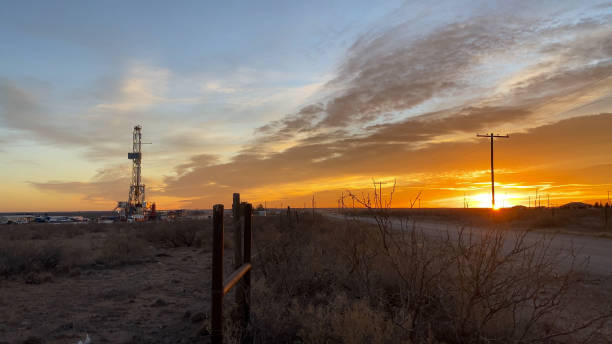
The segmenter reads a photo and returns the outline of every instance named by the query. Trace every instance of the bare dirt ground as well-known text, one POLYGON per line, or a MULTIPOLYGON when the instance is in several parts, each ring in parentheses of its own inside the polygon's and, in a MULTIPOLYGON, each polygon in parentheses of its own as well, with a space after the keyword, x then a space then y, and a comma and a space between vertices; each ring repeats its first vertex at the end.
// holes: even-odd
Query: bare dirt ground
POLYGON ((153 259, 143 263, 115 267, 111 269, 103 267, 74 271, 66 276, 52 276, 49 281, 42 281, 38 284, 29 284, 20 279, 0 280, 0 307, 2 311, 0 325, 0 342, 13 343, 76 343, 88 333, 93 343, 182 343, 203 342, 208 339, 198 333, 204 323, 210 300, 210 248, 173 248, 159 250, 153 259))
MULTIPOLYGON (((568 328, 585 322, 588 317, 596 312, 600 314, 609 314, 612 310, 612 276, 608 275, 595 275, 591 274, 584 280, 580 284, 573 294, 573 300, 568 306, 562 317, 561 322, 566 323, 568 328)), ((612 325, 608 321, 590 338, 582 342, 589 343, 612 343, 612 325)))
MULTIPOLYGON (((28 273, 0 279, 0 343, 76 343, 88 334, 93 343, 184 343, 205 342, 209 339, 201 330, 205 323, 210 302, 211 248, 205 245, 201 247, 148 248, 146 257, 133 263, 108 266, 103 263, 96 263, 61 273, 50 272, 28 273)), ((226 256, 230 256, 232 251, 227 249, 226 256)), ((231 265, 229 259, 225 266, 231 265)))

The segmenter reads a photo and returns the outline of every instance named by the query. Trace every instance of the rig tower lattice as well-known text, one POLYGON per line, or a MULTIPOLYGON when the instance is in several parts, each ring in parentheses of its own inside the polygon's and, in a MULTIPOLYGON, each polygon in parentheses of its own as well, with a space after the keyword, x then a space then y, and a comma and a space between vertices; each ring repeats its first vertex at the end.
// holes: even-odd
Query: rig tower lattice
POLYGON ((134 211, 135 209, 143 207, 145 200, 145 186, 142 182, 141 175, 141 169, 142 153, 141 149, 142 145, 142 140, 141 125, 134 126, 133 135, 133 151, 128 154, 128 159, 131 159, 133 162, 131 183, 128 200, 128 206, 130 210, 134 211))

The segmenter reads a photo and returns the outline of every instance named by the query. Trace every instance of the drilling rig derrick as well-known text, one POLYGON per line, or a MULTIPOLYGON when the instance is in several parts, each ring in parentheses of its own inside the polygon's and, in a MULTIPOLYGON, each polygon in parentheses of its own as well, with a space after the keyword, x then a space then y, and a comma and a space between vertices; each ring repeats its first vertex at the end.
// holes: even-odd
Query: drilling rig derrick
POLYGON ((142 149, 142 140, 141 125, 134 126, 133 137, 133 151, 128 154, 128 159, 133 160, 131 182, 128 200, 128 206, 131 210, 135 210, 138 208, 142 208, 145 203, 145 186, 142 182, 141 175, 142 149))
POLYGON ((123 220, 146 220, 148 211, 147 203, 145 200, 145 186, 142 182, 141 168, 142 158, 142 145, 151 143, 142 143, 142 127, 138 125, 133 128, 133 141, 132 152, 128 152, 128 159, 132 160, 132 168, 130 189, 127 202, 119 201, 115 209, 123 220))

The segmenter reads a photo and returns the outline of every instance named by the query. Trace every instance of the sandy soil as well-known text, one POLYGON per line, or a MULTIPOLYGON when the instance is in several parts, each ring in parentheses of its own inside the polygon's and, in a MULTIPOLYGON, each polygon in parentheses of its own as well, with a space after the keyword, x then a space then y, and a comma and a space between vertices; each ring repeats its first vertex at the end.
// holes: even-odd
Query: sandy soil
POLYGON ((0 343, 76 343, 88 333, 93 343, 180 343, 207 342, 209 338, 198 333, 205 322, 210 300, 210 254, 209 249, 175 248, 159 251, 154 258, 145 263, 109 268, 102 266, 61 276, 52 276, 47 282, 43 276, 40 284, 26 284, 22 278, 0 281, 0 343))

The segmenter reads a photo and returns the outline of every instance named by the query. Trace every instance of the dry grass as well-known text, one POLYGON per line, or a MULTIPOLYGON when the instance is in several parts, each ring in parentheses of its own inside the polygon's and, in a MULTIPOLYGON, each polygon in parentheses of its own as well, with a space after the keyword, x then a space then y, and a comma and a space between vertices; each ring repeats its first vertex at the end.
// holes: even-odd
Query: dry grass
POLYGON ((463 229, 434 238, 426 235, 412 225, 400 230, 390 230, 390 216, 383 207, 370 209, 377 222, 374 226, 348 218, 342 222, 319 218, 315 221, 306 213, 300 215, 300 223, 289 224, 287 217, 256 218, 253 306, 253 322, 247 333, 258 343, 278 342, 329 343, 417 343, 428 342, 451 343, 517 343, 588 342, 597 336, 599 327, 606 323, 611 314, 592 313, 590 318, 575 319, 571 324, 560 320, 573 300, 578 286, 585 277, 576 267, 583 263, 574 261, 572 252, 562 252, 551 249, 551 238, 543 238, 534 242, 526 240, 526 232, 508 232, 497 230, 474 232, 463 229))
POLYGON ((48 273, 52 274, 67 273, 74 269, 105 268, 127 264, 135 264, 148 261, 154 255, 153 248, 192 247, 200 247, 208 242, 210 230, 209 224, 192 221, 169 223, 165 222, 151 223, 119 223, 106 225, 96 224, 75 225, 71 224, 60 224, 56 225, 40 224, 4 226, 0 232, 0 277, 22 276, 26 280, 34 274, 48 273))

